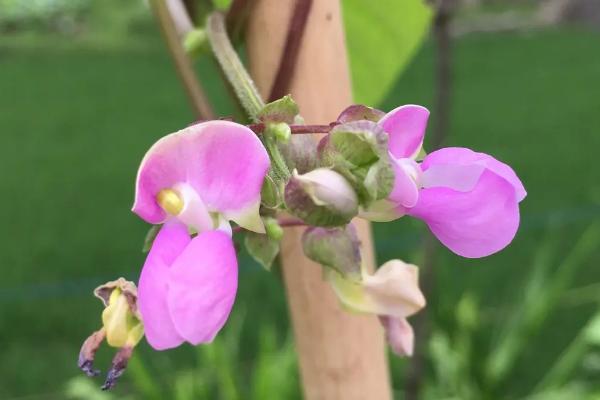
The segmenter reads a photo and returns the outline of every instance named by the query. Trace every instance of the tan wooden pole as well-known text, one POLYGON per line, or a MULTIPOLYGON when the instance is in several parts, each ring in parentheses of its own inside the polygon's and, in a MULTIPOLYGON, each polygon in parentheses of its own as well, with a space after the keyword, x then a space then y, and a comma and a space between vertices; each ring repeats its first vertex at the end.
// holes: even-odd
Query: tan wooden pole
MULTIPOLYGON (((321 267, 305 258, 300 247, 301 228, 287 229, 282 245, 283 272, 299 358, 301 375, 305 398, 309 400, 391 400, 391 393, 388 368, 384 345, 383 331, 375 317, 352 314, 342 310, 330 287, 322 279, 321 267)), ((314 0, 307 23, 294 74, 291 83, 290 92, 299 105, 301 112, 307 123, 327 123, 335 119, 341 110, 352 102, 350 81, 339 0, 314 0)), ((264 99, 268 96, 279 62, 291 13, 294 7, 295 0, 255 0, 248 20, 247 39, 250 71, 264 99)), ((370 226, 363 221, 355 221, 363 247, 363 256, 372 269, 374 260, 370 226)))

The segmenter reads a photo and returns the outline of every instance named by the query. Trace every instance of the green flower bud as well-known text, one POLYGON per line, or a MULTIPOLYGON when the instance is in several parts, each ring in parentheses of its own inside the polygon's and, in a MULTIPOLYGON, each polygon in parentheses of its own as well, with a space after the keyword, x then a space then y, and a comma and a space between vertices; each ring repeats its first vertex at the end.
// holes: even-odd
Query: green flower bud
POLYGON ((208 39, 205 29, 194 29, 187 33, 183 41, 183 46, 185 50, 189 55, 194 56, 198 56, 210 50, 208 39))
POLYGON ((278 141, 282 143, 288 143, 291 137, 291 128, 287 123, 283 122, 278 122, 276 123, 268 123, 266 126, 265 132, 267 135, 271 135, 278 141))
POLYGON ((335 270, 345 278, 354 281, 361 281, 361 264, 360 243, 355 230, 351 223, 344 227, 333 228, 311 227, 305 231, 302 237, 302 243, 304 254, 312 260, 335 270))
POLYGON ((277 241, 281 240, 283 236, 283 229, 275 218, 268 217, 263 219, 263 220, 265 226, 266 234, 270 239, 277 241))

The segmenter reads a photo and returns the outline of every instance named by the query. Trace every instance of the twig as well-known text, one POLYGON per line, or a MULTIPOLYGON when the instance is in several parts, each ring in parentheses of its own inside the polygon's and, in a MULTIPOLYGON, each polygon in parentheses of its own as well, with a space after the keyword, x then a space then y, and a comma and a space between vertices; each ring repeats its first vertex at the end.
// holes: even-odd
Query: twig
POLYGON ((190 60, 181 44, 174 21, 164 0, 151 0, 150 3, 163 33, 166 43, 174 62, 179 76, 196 115, 198 119, 214 119, 215 115, 209 102, 195 74, 190 60))
POLYGON ((207 35, 215 56, 220 66, 228 81, 233 88, 236 95, 251 119, 257 121, 257 116, 265 105, 253 81, 243 65, 231 43, 225 24, 225 19, 223 14, 219 12, 214 12, 208 17, 206 29, 207 35))
POLYGON ((186 5, 182 0, 165 0, 168 11, 174 24, 180 39, 193 30, 193 23, 188 12, 186 5))
MULTIPOLYGON (((324 133, 328 133, 336 126, 340 124, 337 122, 333 122, 327 125, 289 125, 292 134, 307 134, 324 133)), ((263 133, 266 127, 264 123, 249 124, 248 126, 251 130, 258 134, 263 133)))
MULTIPOLYGON (((299 219, 289 218, 282 218, 278 220, 278 224, 282 227, 284 228, 288 227, 307 226, 307 224, 303 221, 299 219)), ((245 229, 239 226, 237 226, 231 229, 233 233, 237 233, 245 231, 245 229)))
POLYGON ((280 60, 278 69, 269 96, 269 102, 273 101, 287 94, 296 65, 302 39, 312 4, 314 0, 296 0, 295 6, 292 13, 289 26, 283 51, 280 60))
POLYGON ((233 41, 235 41, 240 37, 251 7, 252 0, 233 0, 230 6, 226 16, 226 23, 229 34, 233 41))

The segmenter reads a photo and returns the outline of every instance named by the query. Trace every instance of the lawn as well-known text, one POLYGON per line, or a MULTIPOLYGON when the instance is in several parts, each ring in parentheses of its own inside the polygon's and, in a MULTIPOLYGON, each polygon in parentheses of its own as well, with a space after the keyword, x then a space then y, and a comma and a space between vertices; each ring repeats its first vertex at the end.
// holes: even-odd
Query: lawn
MULTIPOLYGON (((140 250, 147 226, 130 212, 136 166, 147 148, 159 137, 194 121, 159 36, 153 33, 144 38, 144 46, 112 47, 75 44, 17 46, 4 38, 0 45, 0 174, 2 185, 0 216, 6 228, 0 231, 0 342, 3 346, 0 362, 0 398, 58 399, 65 382, 77 374, 75 363, 81 341, 99 325, 101 304, 89 294, 96 285, 121 275, 136 279, 144 257, 140 250)), ((455 306, 464 291, 473 292, 492 318, 504 318, 510 311, 503 305, 521 290, 538 244, 550 236, 556 243, 557 257, 563 257, 589 223, 600 220, 600 169, 593 166, 600 144, 600 101, 598 33, 566 28, 526 33, 468 35, 457 40, 455 51, 455 78, 451 131, 446 144, 469 147, 493 154, 516 168, 530 194, 521 207, 522 227, 511 248, 486 260, 463 260, 443 250, 437 268, 437 289, 430 302, 438 326, 451 325, 455 306)), ((283 291, 276 276, 271 276, 247 260, 242 264, 240 290, 235 312, 253 317, 243 327, 242 361, 253 360, 260 325, 274 325, 280 342, 288 336, 287 317, 283 291)), ((542 374, 540 366, 557 355, 594 310, 592 303, 558 310, 540 337, 535 337, 514 374, 521 377, 504 390, 511 395, 522 393, 542 374)), ((387 97, 381 108, 388 109, 403 103, 432 104, 433 47, 427 43, 387 97)), ((419 222, 401 220, 393 224, 375 227, 379 262, 395 257, 418 261, 419 222)), ((187 348, 167 353, 153 353, 145 343, 139 346, 142 359, 160 371, 190 364, 192 357, 187 348)), ((576 286, 600 282, 600 254, 597 250, 576 278, 576 286)), ((223 114, 230 108, 221 85, 212 80, 207 85, 223 114)), ((207 61, 198 68, 205 77, 214 67, 207 61)), ((99 364, 107 363, 111 355, 106 351, 99 354, 99 364)), ((395 375, 401 371, 404 361, 394 361, 395 375)), ((401 387, 402 377, 395 376, 396 387, 401 387)))

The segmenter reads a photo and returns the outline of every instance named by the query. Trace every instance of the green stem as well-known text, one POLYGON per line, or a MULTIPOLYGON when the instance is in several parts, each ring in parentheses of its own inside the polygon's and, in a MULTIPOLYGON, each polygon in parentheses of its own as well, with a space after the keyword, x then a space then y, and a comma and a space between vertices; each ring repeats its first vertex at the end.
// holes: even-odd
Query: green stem
POLYGON ((219 12, 215 12, 208 16, 207 25, 207 35, 213 51, 223 71, 234 90, 242 105, 253 121, 258 122, 258 114, 264 108, 265 104, 258 91, 253 81, 247 72, 232 45, 228 36, 225 23, 225 18, 223 14, 219 12))
POLYGON ((271 158, 272 164, 273 177, 276 182, 287 182, 291 175, 284 158, 278 146, 277 141, 274 137, 268 136, 263 139, 266 148, 271 158))
MULTIPOLYGON (((227 32, 224 15, 219 12, 215 12, 208 16, 206 31, 208 38, 214 53, 226 77, 233 88, 236 95, 252 121, 256 122, 260 122, 258 115, 265 106, 265 104, 248 72, 246 70, 232 45, 227 32)), ((290 172, 277 144, 276 139, 271 135, 265 135, 262 139, 272 161, 272 178, 277 182, 285 182, 290 176, 290 172)))
POLYGON ((198 119, 214 119, 215 117, 212 107, 194 71, 191 61, 185 52, 178 35, 176 25, 164 0, 151 0, 150 4, 154 12, 162 31, 168 48, 170 52, 178 74, 181 80, 198 119))

